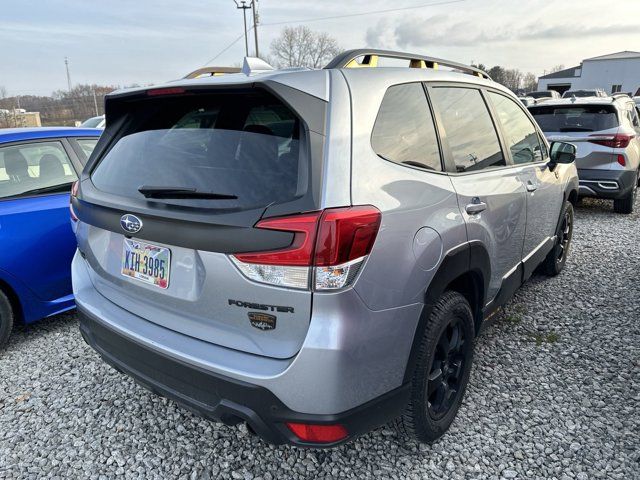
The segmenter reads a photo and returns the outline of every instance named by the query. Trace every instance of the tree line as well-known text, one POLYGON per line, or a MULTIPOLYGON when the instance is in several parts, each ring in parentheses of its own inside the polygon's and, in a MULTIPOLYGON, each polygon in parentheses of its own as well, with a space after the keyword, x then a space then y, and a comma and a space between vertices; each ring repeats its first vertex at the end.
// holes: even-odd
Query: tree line
MULTIPOLYGON (((31 95, 7 96, 5 88, 0 87, 0 110, 11 111, 18 109, 23 109, 30 112, 40 112, 41 121, 43 126, 57 125, 74 126, 76 122, 81 122, 91 117, 104 114, 104 96, 118 87, 92 84, 81 84, 73 87, 70 91, 60 90, 53 92, 51 96, 31 95)), ((10 125, 14 117, 5 113, 0 120, 5 124, 0 127, 10 127, 16 125, 10 125)))

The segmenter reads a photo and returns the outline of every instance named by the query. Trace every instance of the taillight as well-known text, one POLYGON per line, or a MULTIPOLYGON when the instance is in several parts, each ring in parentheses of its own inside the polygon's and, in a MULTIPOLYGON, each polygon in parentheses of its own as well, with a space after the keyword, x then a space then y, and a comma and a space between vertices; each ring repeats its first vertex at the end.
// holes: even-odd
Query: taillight
POLYGON ((70 215, 71 219, 73 222, 77 222, 78 218, 74 211, 72 203, 72 199, 77 197, 79 183, 80 182, 76 181, 72 184, 70 195, 69 203, 70 215))
POLYGON ((634 135, 625 134, 605 135, 596 134, 590 136, 589 142, 592 143, 612 148, 626 148, 634 137, 634 135))
POLYGON ((617 157, 617 162, 622 166, 626 166, 626 159, 624 155, 620 154, 618 154, 617 157))
POLYGON ((155 96, 170 95, 181 94, 185 93, 185 89, 180 87, 169 87, 167 88, 161 88, 151 89, 146 92, 147 96, 155 96))
POLYGON ((345 439, 348 435, 348 433, 344 426, 337 424, 324 425, 296 423, 289 422, 285 424, 300 440, 312 443, 333 443, 345 439))
POLYGON ((340 289, 351 283, 363 262, 372 249, 381 221, 381 212, 373 206, 357 206, 329 209, 319 212, 266 219, 257 223, 256 228, 294 232, 292 244, 287 248, 273 251, 242 253, 230 257, 246 277, 259 282, 288 287, 306 289, 311 285, 317 290, 340 289))

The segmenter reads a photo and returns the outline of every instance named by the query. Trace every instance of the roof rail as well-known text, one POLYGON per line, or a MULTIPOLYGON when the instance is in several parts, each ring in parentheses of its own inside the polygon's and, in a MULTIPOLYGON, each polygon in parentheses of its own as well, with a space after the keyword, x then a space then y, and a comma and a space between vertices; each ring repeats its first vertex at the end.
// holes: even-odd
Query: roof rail
POLYGON ((226 67, 206 66, 193 71, 182 78, 187 79, 192 79, 201 77, 214 76, 225 75, 223 74, 239 73, 242 69, 235 67, 226 67))
POLYGON ((617 98, 621 97, 632 98, 628 93, 618 92, 616 93, 612 93, 611 96, 612 97, 613 97, 614 102, 617 98))
POLYGON ((451 68, 464 73, 491 80, 491 77, 485 72, 477 68, 451 61, 438 58, 396 51, 372 49, 353 49, 341 53, 328 63, 324 68, 327 69, 348 68, 371 67, 377 67, 378 58, 391 58, 409 60, 409 68, 427 68, 436 69, 440 66, 451 68), (363 57, 361 62, 356 61, 359 57, 363 57))

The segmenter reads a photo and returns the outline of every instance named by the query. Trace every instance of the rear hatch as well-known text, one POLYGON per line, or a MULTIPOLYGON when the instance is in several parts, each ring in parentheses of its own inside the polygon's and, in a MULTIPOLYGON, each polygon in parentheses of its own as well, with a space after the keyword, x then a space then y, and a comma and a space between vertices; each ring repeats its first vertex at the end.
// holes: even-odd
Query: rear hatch
POLYGON ((577 169, 610 169, 616 161, 613 148, 615 138, 619 130, 619 121, 616 108, 613 104, 580 104, 546 105, 542 104, 528 108, 550 141, 562 141, 572 143, 577 147, 576 163, 577 169))
POLYGON ((77 230, 79 248, 88 263, 94 286, 102 295, 137 316, 177 332, 226 347, 276 358, 289 358, 299 351, 309 326, 312 294, 303 281, 291 288, 251 282, 232 261, 230 254, 278 250, 290 246, 295 236, 292 232, 253 228, 260 219, 317 210, 318 164, 322 159, 323 136, 309 127, 307 120, 286 101, 290 92, 296 105, 304 105, 303 111, 313 111, 316 118, 324 118, 325 101, 286 86, 276 90, 256 84, 192 90, 176 87, 149 90, 107 98, 107 128, 83 175, 72 207, 80 220, 77 230))

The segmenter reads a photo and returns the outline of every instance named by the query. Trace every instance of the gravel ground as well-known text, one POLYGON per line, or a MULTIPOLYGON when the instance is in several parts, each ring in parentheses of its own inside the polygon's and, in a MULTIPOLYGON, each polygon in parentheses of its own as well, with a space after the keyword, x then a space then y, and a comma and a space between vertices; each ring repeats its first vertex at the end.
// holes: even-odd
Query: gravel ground
POLYGON ((391 428, 382 428, 333 451, 307 451, 290 447, 270 447, 248 433, 245 427, 231 428, 201 420, 167 400, 156 397, 106 366, 80 338, 74 314, 63 315, 28 328, 19 328, 0 360, 0 478, 110 478, 118 474, 133 478, 223 478, 242 479, 325 478, 475 478, 640 479, 640 296, 639 277, 640 215, 614 215, 609 202, 587 201, 577 209, 573 249, 565 272, 552 280, 534 276, 507 306, 499 321, 478 337, 475 363, 466 399, 450 432, 432 447, 403 442, 391 428))

